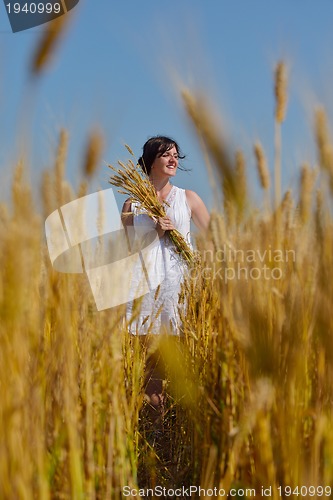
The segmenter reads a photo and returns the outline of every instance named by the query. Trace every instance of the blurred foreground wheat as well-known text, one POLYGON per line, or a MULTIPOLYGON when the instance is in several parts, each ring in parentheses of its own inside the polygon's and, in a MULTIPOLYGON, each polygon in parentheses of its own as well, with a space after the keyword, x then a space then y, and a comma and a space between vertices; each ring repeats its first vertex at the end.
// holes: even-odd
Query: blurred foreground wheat
POLYGON ((245 159, 241 151, 232 154, 220 136, 204 99, 189 90, 183 90, 184 103, 199 140, 215 169, 215 174, 224 197, 224 207, 212 214, 209 237, 204 240, 197 238, 197 247, 202 256, 200 267, 193 268, 183 290, 183 300, 187 301, 187 312, 183 319, 183 339, 161 338, 158 349, 167 371, 166 391, 168 395, 164 424, 164 434, 158 444, 145 411, 147 404, 142 394, 146 350, 138 340, 128 335, 123 322, 123 306, 97 313, 85 274, 60 274, 49 263, 43 232, 44 218, 61 205, 88 192, 86 183, 75 193, 65 179, 65 162, 68 138, 65 131, 61 131, 54 169, 44 174, 42 184, 43 214, 35 210, 22 163, 16 167, 13 180, 11 206, 0 205, 0 499, 60 498, 119 499, 126 484, 134 488, 160 485, 170 488, 199 484, 202 488, 223 488, 226 496, 232 488, 241 492, 251 487, 260 498, 260 488, 272 486, 272 497, 279 498, 277 486, 333 486, 332 431, 333 358, 332 354, 333 240, 330 191, 325 186, 331 181, 330 144, 326 115, 322 109, 316 112, 316 135, 320 172, 305 163, 300 171, 300 196, 295 198, 288 190, 277 207, 270 202, 269 175, 262 147, 258 141, 254 148, 265 199, 263 210, 255 209, 249 201, 245 159))

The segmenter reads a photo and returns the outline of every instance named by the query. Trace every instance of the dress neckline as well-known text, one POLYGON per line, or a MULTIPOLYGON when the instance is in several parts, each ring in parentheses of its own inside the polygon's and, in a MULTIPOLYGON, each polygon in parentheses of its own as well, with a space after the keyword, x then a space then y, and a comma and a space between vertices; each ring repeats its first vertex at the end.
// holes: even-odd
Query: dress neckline
POLYGON ((170 201, 171 195, 174 190, 175 186, 173 185, 172 185, 170 190, 167 196, 163 201, 163 203, 168 203, 170 201))

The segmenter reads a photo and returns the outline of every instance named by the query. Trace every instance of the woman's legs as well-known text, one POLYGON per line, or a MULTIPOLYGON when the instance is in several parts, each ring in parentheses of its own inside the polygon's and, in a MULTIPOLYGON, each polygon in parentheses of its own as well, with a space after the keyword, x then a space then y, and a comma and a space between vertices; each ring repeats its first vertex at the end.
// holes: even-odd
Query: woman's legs
POLYGON ((152 423, 153 423, 157 430, 163 430, 164 400, 165 399, 164 392, 165 368, 158 347, 154 349, 154 340, 145 336, 142 341, 147 349, 147 355, 145 377, 145 393, 149 407, 149 415, 152 423))

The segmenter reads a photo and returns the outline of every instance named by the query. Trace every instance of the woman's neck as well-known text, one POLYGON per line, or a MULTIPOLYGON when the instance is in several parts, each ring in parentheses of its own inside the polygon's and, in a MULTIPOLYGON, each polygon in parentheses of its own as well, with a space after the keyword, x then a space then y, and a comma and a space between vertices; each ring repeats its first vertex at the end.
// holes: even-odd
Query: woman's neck
POLYGON ((169 192, 171 188, 171 184, 169 181, 169 179, 156 179, 150 178, 150 180, 158 193, 162 195, 169 192))

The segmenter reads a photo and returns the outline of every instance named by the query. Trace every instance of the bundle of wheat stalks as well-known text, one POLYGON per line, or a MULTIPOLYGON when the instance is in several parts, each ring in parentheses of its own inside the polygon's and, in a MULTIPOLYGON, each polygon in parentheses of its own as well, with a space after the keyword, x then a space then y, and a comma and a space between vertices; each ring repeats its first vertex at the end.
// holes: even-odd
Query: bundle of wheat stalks
MULTIPOLYGON (((138 202, 144 212, 156 222, 158 219, 166 216, 166 212, 164 207, 159 200, 155 188, 139 164, 135 166, 133 161, 129 160, 126 164, 120 161, 118 163, 120 168, 108 165, 116 174, 112 175, 109 181, 111 184, 121 188, 117 192, 130 196, 132 202, 138 202)), ((179 253, 190 266, 194 261, 194 254, 180 232, 175 229, 166 232, 166 233, 175 246, 179 253)), ((129 152, 133 154, 130 148, 126 146, 129 152)))

